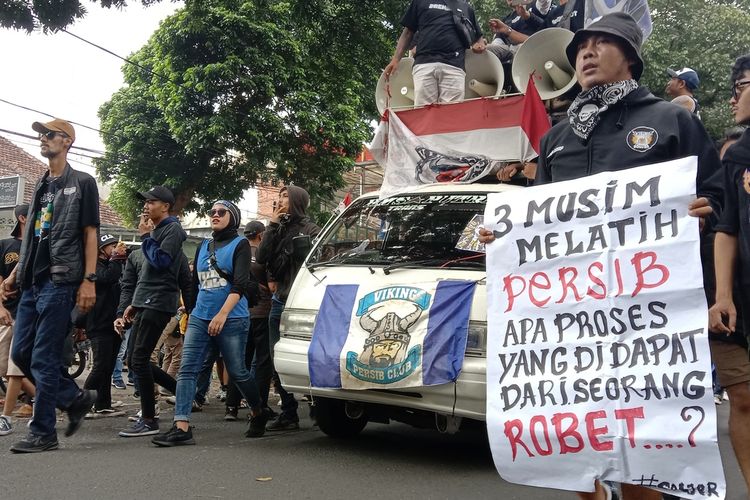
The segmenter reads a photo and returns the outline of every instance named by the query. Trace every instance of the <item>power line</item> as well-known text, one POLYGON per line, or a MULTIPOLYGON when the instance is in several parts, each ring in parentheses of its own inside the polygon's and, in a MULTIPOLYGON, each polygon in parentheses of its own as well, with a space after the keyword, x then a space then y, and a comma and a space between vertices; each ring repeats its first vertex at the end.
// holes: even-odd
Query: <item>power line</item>
MULTIPOLYGON (((33 140, 38 140, 40 137, 31 135, 0 128, 0 132, 22 137, 33 140)), ((103 155, 106 153, 101 151, 88 148, 80 146, 71 145, 71 149, 77 149, 97 154, 103 155)), ((37 144, 28 144, 31 145, 39 145, 37 144)), ((98 158, 94 157, 88 156, 91 158, 98 158)))

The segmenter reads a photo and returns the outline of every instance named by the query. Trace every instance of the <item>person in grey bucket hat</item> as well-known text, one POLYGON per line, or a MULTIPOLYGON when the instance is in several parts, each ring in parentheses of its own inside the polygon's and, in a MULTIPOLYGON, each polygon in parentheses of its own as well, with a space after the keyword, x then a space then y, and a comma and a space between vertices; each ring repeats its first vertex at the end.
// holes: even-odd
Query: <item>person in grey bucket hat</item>
MULTIPOLYGON (((713 175, 721 169, 718 153, 699 119, 687 110, 656 97, 646 88, 637 83, 644 70, 640 50, 643 37, 635 21, 626 13, 615 13, 603 17, 576 33, 566 49, 567 56, 575 68, 581 90, 570 107, 567 120, 560 121, 542 137, 534 186, 586 177, 600 173, 624 170, 648 165, 657 173, 661 162, 693 156, 697 157, 696 198, 687 206, 689 215, 701 218, 701 253, 705 290, 713 289, 712 258, 710 254, 712 229, 722 205, 723 195, 719 176, 713 175)), ((620 487, 622 500, 662 500, 661 492, 634 483, 633 476, 625 476, 620 487)), ((610 486, 592 475, 589 492, 577 492, 581 500, 608 500, 613 497, 610 486)), ((480 241, 489 245, 494 239, 492 228, 480 230, 480 241)), ((654 291, 654 300, 666 300, 665 296, 654 291)), ((616 398, 615 404, 624 402, 616 398)))

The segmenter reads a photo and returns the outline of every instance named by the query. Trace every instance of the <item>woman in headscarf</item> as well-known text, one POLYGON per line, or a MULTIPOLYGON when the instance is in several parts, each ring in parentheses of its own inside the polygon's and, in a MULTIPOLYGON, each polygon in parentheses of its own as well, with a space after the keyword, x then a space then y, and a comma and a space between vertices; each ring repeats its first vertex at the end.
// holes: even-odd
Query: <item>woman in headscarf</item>
POLYGON ((199 247, 194 261, 193 282, 198 289, 196 303, 191 312, 184 341, 182 362, 177 378, 175 414, 173 427, 167 432, 154 437, 151 442, 160 446, 173 446, 195 444, 189 423, 193 400, 195 395, 197 377, 211 343, 222 353, 225 365, 232 379, 251 408, 251 417, 246 437, 259 437, 263 435, 269 412, 262 410, 256 381, 246 367, 244 357, 249 327, 249 308, 246 293, 251 285, 250 263, 251 251, 248 240, 238 233, 241 215, 237 206, 226 200, 215 201, 209 213, 212 231, 212 237, 203 241, 199 247))

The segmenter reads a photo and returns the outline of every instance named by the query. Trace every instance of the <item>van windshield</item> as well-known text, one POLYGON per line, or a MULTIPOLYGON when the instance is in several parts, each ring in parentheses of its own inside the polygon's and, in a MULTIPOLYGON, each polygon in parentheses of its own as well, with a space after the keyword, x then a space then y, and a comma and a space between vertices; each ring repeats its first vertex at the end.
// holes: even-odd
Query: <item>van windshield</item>
POLYGON ((306 263, 315 267, 330 265, 395 265, 409 267, 410 263, 424 267, 441 267, 483 269, 485 265, 484 248, 478 243, 477 236, 478 227, 481 223, 487 196, 483 193, 464 194, 425 194, 396 196, 381 200, 374 198, 361 199, 354 202, 324 235, 322 240, 306 263))

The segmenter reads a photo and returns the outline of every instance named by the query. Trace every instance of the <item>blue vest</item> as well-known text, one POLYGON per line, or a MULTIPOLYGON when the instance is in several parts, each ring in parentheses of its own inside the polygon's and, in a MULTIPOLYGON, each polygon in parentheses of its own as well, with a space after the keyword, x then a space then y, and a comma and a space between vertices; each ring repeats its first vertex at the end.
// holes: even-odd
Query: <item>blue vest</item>
MULTIPOLYGON (((209 262, 210 254, 208 248, 209 240, 204 240, 201 246, 196 264, 199 284, 199 291, 195 307, 191 314, 197 318, 210 321, 222 308, 231 290, 231 285, 216 272, 209 262)), ((233 258, 236 248, 245 238, 239 235, 228 244, 218 249, 214 246, 216 262, 218 266, 226 275, 233 276, 233 258)), ((227 318, 249 318, 248 302, 244 294, 229 314, 227 318)))

